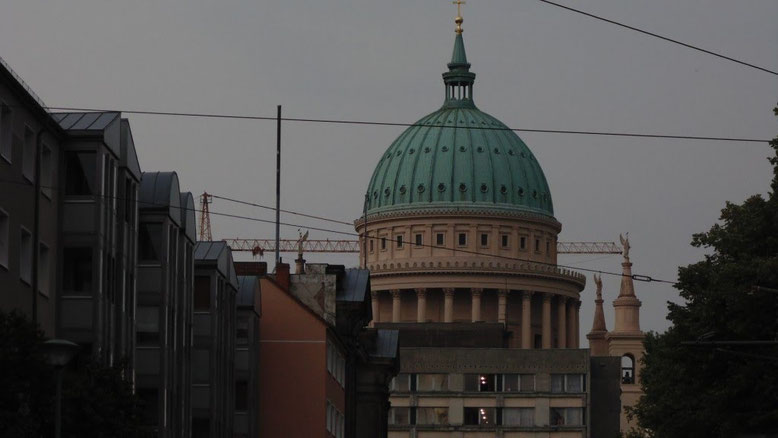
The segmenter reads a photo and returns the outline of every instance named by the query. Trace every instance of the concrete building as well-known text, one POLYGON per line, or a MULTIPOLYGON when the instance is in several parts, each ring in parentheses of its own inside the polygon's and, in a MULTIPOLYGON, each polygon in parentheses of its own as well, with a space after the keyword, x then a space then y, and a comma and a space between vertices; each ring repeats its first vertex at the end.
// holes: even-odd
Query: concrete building
POLYGON ((386 437, 389 383, 397 368, 397 332, 389 330, 364 330, 371 317, 369 301, 369 276, 367 271, 320 264, 300 268, 300 274, 290 275, 288 265, 279 263, 274 276, 263 276, 260 281, 263 314, 260 323, 260 436, 320 436, 337 438, 370 436, 386 437))
POLYGON ((160 437, 189 436, 190 414, 189 404, 191 341, 190 331, 192 302, 195 225, 192 195, 188 193, 181 193, 177 175, 173 172, 144 172, 141 180, 138 203, 140 207, 139 215, 137 256, 138 262, 136 320, 136 392, 145 401, 146 422, 160 437))
POLYGON ((195 268, 192 359, 190 364, 192 372, 192 389, 191 393, 192 415, 191 425, 192 437, 227 438, 233 436, 234 407, 235 397, 235 379, 236 297, 239 285, 230 248, 223 242, 201 242, 196 243, 194 254, 195 268))
POLYGON ((236 301, 236 310, 235 369, 234 373, 235 379, 234 425, 233 438, 259 437, 259 432, 260 364, 260 337, 259 327, 262 314, 260 290, 259 286, 260 278, 256 275, 238 275, 239 286, 236 301))
POLYGON ((56 305, 60 268, 57 263, 61 248, 60 224, 61 210, 61 165, 63 144, 68 136, 45 110, 45 105, 0 57, 0 292, 0 308, 5 311, 18 310, 39 323, 49 337, 56 331, 56 305))
MULTIPOLYGON (((552 197, 542 169, 527 145, 502 122, 476 108, 473 97, 475 76, 466 57, 460 17, 456 17, 456 43, 444 77, 444 105, 406 129, 381 156, 367 188, 366 215, 354 221, 362 240, 361 262, 371 271, 373 326, 383 328, 397 327, 401 333, 401 373, 393 384, 390 437, 588 437, 593 427, 588 415, 595 402, 590 398, 592 367, 587 351, 579 349, 579 295, 585 285, 585 276, 557 266, 556 246, 561 224, 554 216, 552 197)), ((604 364, 615 373, 596 378, 606 391, 608 379, 618 382, 614 365, 604 364)), ((616 416, 596 420, 618 422, 616 416)), ((618 401, 617 394, 601 403, 618 401)))

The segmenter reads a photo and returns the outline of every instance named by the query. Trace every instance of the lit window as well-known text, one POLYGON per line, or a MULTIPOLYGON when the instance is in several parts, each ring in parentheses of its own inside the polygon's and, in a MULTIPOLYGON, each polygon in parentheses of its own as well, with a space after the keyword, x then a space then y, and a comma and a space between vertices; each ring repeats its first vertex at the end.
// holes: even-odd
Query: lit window
POLYGON ((464 407, 464 416, 463 420, 465 425, 492 426, 496 425, 496 409, 491 407, 464 407))
POLYGON ((32 182, 35 176, 35 154, 36 148, 34 134, 31 128, 25 126, 23 141, 22 146, 23 150, 22 157, 22 175, 28 180, 32 182))
POLYGON ((32 250, 33 252, 32 236, 30 232, 23 228, 22 227, 20 235, 20 268, 19 268, 21 280, 31 285, 32 273, 32 250))
POLYGON ((471 392, 494 392, 497 388, 496 384, 497 376, 493 374, 465 374, 464 379, 464 390, 471 392))
POLYGON ((4 104, 0 104, 0 154, 7 162, 12 163, 12 112, 10 106, 4 104))
POLYGON ((631 354, 627 354, 621 357, 622 375, 622 384, 635 384, 635 379, 634 358, 631 354))

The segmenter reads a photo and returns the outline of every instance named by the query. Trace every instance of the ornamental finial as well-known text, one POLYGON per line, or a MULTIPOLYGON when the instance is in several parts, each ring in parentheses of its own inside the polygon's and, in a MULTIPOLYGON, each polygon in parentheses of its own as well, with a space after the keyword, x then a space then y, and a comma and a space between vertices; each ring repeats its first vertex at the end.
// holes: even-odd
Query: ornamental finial
POLYGON ((451 3, 457 5, 457 15, 455 19, 456 27, 455 32, 458 34, 462 34, 463 30, 461 25, 463 21, 463 19, 461 13, 461 5, 466 4, 466 1, 462 0, 455 0, 451 3))

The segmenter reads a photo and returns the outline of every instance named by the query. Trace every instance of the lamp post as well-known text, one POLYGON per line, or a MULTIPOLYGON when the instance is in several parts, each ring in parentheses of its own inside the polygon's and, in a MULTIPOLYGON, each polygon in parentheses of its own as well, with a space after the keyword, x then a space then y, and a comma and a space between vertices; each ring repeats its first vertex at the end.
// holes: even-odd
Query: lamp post
POLYGON ((64 367, 69 363, 77 351, 80 347, 75 343, 65 340, 54 339, 44 342, 43 349, 45 355, 48 363, 54 367, 56 371, 56 390, 55 413, 55 438, 61 438, 61 406, 62 376, 64 367))

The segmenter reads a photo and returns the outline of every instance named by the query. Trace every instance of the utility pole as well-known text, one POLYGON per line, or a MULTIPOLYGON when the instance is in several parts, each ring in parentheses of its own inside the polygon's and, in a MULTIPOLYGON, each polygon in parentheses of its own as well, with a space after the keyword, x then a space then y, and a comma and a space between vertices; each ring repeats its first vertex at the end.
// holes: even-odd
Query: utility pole
POLYGON ((280 233, 280 183, 281 161, 281 115, 282 109, 281 105, 277 105, 277 149, 276 172, 276 211, 275 234, 276 251, 275 252, 275 259, 276 267, 280 262, 280 251, 279 247, 280 233))

